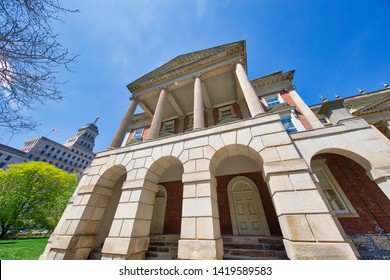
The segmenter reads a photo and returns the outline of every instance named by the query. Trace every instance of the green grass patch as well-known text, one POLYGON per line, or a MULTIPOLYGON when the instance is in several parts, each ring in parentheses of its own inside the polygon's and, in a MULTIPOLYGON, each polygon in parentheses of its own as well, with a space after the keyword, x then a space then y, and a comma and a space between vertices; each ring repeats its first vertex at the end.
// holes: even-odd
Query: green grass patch
POLYGON ((48 237, 43 238, 19 239, 4 240, 0 240, 0 260, 37 260, 44 250, 46 246, 48 241, 48 237))

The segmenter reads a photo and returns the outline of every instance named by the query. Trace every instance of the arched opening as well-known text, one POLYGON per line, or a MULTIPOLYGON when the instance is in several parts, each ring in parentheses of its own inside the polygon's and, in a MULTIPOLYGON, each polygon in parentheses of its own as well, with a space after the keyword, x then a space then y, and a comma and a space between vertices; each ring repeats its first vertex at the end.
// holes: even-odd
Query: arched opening
POLYGON ((109 233, 119 201, 122 191, 122 187, 127 175, 125 167, 121 166, 114 166, 107 170, 103 174, 96 184, 94 193, 91 196, 89 204, 96 207, 92 218, 99 221, 97 228, 97 231, 93 247, 91 251, 90 258, 96 258, 96 255, 99 256, 105 240, 109 233))
MULTIPOLYGON (((149 169, 146 175, 146 179, 156 185, 157 192, 156 195, 157 201, 159 204, 162 200, 160 196, 164 191, 164 198, 166 201, 164 225, 159 234, 180 234, 181 224, 182 201, 183 197, 183 188, 182 177, 184 170, 182 163, 176 158, 170 156, 158 159, 149 169)), ((154 208, 156 207, 156 199, 155 201, 154 208)), ((152 213, 156 213, 154 209, 152 213)), ((160 208, 162 205, 158 205, 160 208)))
POLYGON ((220 222, 221 234, 224 236, 234 235, 275 236, 282 236, 281 231, 277 217, 268 188, 262 176, 262 161, 258 153, 249 147, 239 144, 226 146, 217 151, 211 160, 210 164, 210 168, 217 181, 218 207, 220 215, 220 222), (235 195, 239 200, 247 192, 253 200, 248 200, 245 202, 246 212, 250 211, 257 214, 257 223, 264 229, 251 232, 252 231, 241 231, 237 230, 237 213, 242 210, 234 200, 235 195), (256 208, 248 206, 256 200, 256 208), (244 188, 240 191, 239 185, 244 188))
POLYGON ((184 170, 182 163, 176 158, 169 156, 158 159, 153 163, 146 174, 144 179, 156 186, 156 192, 153 207, 153 212, 151 220, 150 233, 149 231, 150 238, 149 247, 146 255, 146 259, 177 259, 178 241, 180 236, 183 192, 183 185, 182 178, 184 170))
POLYGON ((388 246, 390 239, 390 204, 388 199, 376 183, 369 178, 366 172, 370 165, 368 161, 347 151, 342 153, 338 150, 332 152, 328 150, 314 156, 311 161, 311 169, 319 181, 320 190, 323 195, 325 201, 335 214, 339 222, 346 234, 355 244, 362 258, 372 258, 374 254, 379 255, 384 253, 390 256, 390 247, 388 246))

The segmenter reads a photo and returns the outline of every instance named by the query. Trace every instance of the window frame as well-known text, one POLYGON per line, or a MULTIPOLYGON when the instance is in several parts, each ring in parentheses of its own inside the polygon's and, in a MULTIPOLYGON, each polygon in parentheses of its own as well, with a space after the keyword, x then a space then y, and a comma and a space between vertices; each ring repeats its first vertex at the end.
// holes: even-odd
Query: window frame
POLYGON ((283 126, 288 134, 303 131, 306 129, 304 127, 293 110, 290 111, 284 112, 279 114, 280 118, 281 118, 281 122, 283 126), (283 119, 288 119, 286 118, 290 118, 292 123, 297 131, 293 132, 289 132, 284 126, 282 122, 283 119))
POLYGON ((234 113, 234 108, 232 104, 231 105, 220 107, 218 109, 218 120, 220 121, 231 118, 236 118, 237 116, 235 112, 234 113), (229 114, 224 116, 223 113, 223 111, 227 111, 228 109, 230 112, 229 114))
POLYGON ((311 167, 313 174, 314 174, 319 185, 320 192, 324 195, 323 196, 330 207, 333 210, 337 217, 349 217, 353 216, 354 217, 358 216, 358 214, 340 186, 332 173, 326 163, 326 159, 320 159, 312 161, 311 167), (318 177, 315 173, 315 171, 322 171, 323 174, 332 188, 335 192, 338 199, 341 203, 344 206, 345 210, 334 210, 330 203, 327 199, 320 181, 318 177))
POLYGON ((144 131, 144 128, 137 128, 139 129, 134 129, 133 134, 133 135, 132 139, 137 140, 142 140, 143 135, 144 131), (138 132, 139 133, 140 131, 140 136, 136 136, 138 132))
POLYGON ((262 97, 262 98, 266 106, 269 107, 275 106, 279 104, 285 103, 285 102, 282 98, 280 94, 281 93, 274 93, 276 94, 272 94, 262 97), (269 104, 269 101, 266 100, 271 99, 275 99, 275 98, 277 99, 279 103, 275 103, 269 104))
POLYGON ((175 132, 175 119, 172 120, 163 122, 162 125, 161 134, 174 134, 175 132), (167 126, 172 126, 172 129, 168 130, 167 131, 167 126))

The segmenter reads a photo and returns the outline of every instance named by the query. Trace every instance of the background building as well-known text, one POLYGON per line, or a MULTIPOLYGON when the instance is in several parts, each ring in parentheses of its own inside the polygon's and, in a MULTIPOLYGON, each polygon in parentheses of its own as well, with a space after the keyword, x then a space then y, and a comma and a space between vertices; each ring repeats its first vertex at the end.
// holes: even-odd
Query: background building
MULTIPOLYGON (((301 99, 293 84, 294 71, 275 73, 250 81, 246 73, 247 62, 245 40, 179 56, 129 84, 128 88, 132 93, 131 104, 108 150, 98 154, 81 180, 72 199, 40 259, 157 259, 162 258, 187 259, 351 259, 388 256, 390 225, 390 144, 386 137, 360 114, 384 100, 375 93, 367 94, 367 103, 352 113, 349 104, 360 104, 361 97, 329 101, 311 108, 301 99), (133 114, 138 105, 145 111, 141 114, 133 114), (373 257, 367 246, 377 246, 373 257)), ((382 92, 385 99, 388 94, 387 89, 382 92)))
POLYGON ((89 166, 94 157, 93 149, 95 144, 95 139, 98 134, 98 128, 96 125, 97 118, 93 123, 88 124, 80 128, 76 134, 72 137, 63 145, 44 137, 40 137, 26 142, 23 148, 19 150, 4 145, 0 145, 0 166, 4 169, 6 169, 9 163, 20 163, 26 161, 40 161, 47 162, 67 172, 81 174, 87 166, 89 166))

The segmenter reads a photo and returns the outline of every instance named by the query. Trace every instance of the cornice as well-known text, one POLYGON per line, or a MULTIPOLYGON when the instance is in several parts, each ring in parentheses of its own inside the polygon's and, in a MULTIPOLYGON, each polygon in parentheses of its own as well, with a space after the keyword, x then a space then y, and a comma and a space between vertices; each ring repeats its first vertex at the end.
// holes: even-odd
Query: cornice
POLYGON ((251 81, 253 87, 256 89, 277 84, 283 81, 287 81, 291 84, 294 76, 295 70, 291 70, 293 71, 286 72, 284 73, 281 71, 265 76, 259 78, 251 81))
POLYGON ((146 113, 142 113, 134 115, 133 116, 130 122, 132 124, 136 123, 140 121, 151 119, 151 117, 146 113))
POLYGON ((383 112, 390 111, 390 107, 375 108, 383 104, 390 102, 390 96, 388 96, 386 97, 381 99, 369 105, 359 109, 353 113, 353 115, 358 116, 360 116, 372 114, 383 112))

